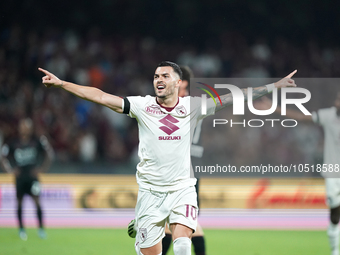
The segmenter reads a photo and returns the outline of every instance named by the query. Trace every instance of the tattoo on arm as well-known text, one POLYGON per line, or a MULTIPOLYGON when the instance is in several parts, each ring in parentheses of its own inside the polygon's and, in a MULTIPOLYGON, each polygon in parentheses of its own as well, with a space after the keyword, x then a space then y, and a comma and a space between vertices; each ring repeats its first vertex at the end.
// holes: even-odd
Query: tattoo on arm
MULTIPOLYGON (((233 100, 232 93, 231 93, 224 95, 220 96, 222 102, 222 106, 218 100, 218 102, 215 111, 216 112, 228 106, 233 104, 233 100)), ((268 91, 266 86, 263 86, 259 87, 253 88, 252 99, 254 100, 268 94, 268 91)), ((244 89, 242 89, 245 101, 249 100, 248 99, 248 89, 246 88, 244 89)))

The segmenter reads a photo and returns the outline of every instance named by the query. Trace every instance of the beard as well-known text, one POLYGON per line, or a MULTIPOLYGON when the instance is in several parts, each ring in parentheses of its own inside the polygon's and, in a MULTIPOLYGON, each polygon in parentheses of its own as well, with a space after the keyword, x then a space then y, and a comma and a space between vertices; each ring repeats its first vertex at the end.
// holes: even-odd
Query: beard
POLYGON ((169 84, 163 83, 165 87, 165 89, 159 93, 157 92, 157 88, 153 88, 155 89, 156 98, 157 97, 161 99, 164 99, 168 97, 170 97, 174 94, 176 90, 175 85, 175 83, 171 83, 169 84))
POLYGON ((155 88, 155 93, 158 98, 162 98, 163 99, 167 97, 173 93, 173 91, 164 89, 165 90, 160 92, 159 94, 155 88))

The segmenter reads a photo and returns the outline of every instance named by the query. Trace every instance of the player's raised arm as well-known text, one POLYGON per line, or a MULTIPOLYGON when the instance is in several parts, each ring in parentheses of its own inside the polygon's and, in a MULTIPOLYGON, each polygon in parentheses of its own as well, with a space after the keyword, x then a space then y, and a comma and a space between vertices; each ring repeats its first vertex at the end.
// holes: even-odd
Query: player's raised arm
POLYGON ((83 99, 97 103, 106 106, 119 113, 123 113, 122 104, 123 99, 117 96, 112 95, 104 92, 94 87, 90 87, 78 85, 73 83, 60 80, 60 79, 53 74, 41 68, 37 69, 45 74, 45 75, 42 79, 43 84, 47 87, 59 87, 83 99))
MULTIPOLYGON (((298 70, 294 70, 294 71, 282 79, 275 83, 268 85, 253 88, 252 99, 254 100, 263 96, 269 93, 273 90, 274 87, 280 89, 280 88, 289 87, 296 87, 295 81, 291 78, 297 71, 298 70)), ((231 93, 220 96, 222 102, 222 106, 219 102, 217 105, 215 111, 218 111, 232 104, 233 104, 233 97, 231 93)), ((248 90, 249 89, 246 88, 242 89, 242 93, 243 91, 245 101, 249 100, 248 99, 248 90)))

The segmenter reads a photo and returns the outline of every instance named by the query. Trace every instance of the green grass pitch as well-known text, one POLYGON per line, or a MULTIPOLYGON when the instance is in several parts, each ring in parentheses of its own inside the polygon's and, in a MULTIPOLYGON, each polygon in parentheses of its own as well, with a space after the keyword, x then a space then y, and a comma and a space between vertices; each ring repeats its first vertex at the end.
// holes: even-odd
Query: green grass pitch
MULTIPOLYGON (((19 239, 17 229, 11 228, 0 228, 0 255, 93 255, 97 254, 102 255, 134 255, 134 239, 127 236, 125 229, 47 229, 48 238, 44 240, 39 239, 36 229, 27 229, 28 241, 23 241, 19 239)), ((300 255, 310 255, 329 254, 329 249, 326 231, 290 231, 268 230, 227 230, 205 229, 207 252, 208 255, 291 255, 299 254, 300 255)), ((167 254, 173 254, 172 250, 167 254)))

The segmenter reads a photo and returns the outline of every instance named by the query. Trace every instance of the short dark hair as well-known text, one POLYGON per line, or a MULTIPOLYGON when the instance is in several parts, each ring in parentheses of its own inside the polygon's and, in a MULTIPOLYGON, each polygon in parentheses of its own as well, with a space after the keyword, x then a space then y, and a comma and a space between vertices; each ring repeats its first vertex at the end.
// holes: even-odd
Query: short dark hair
POLYGON ((181 68, 176 63, 168 61, 163 61, 159 63, 157 67, 169 66, 173 68, 174 72, 178 74, 181 80, 183 76, 183 74, 181 68))
POLYGON ((190 85, 190 79, 193 78, 194 78, 193 72, 192 71, 189 66, 180 66, 182 73, 182 79, 183 81, 187 81, 190 85))

